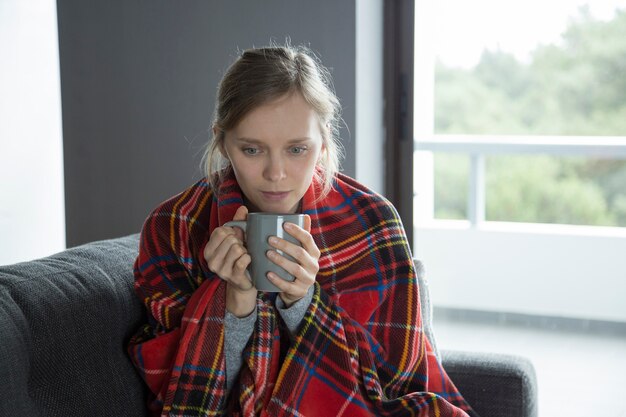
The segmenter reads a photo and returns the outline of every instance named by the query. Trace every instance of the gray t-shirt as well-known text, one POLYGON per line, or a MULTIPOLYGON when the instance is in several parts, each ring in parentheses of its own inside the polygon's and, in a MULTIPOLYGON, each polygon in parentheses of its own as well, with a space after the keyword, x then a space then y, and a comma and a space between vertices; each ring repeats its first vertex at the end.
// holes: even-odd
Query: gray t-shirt
MULTIPOLYGON (((256 306, 252 313, 245 317, 240 318, 226 311, 225 320, 225 349, 226 371, 226 385, 227 391, 230 391, 239 373, 242 362, 242 353, 248 341, 252 335, 257 317, 257 311, 256 306)), ((286 307, 279 295, 276 298, 275 304, 278 311, 290 332, 291 337, 295 336, 299 326, 311 302, 314 289, 312 285, 305 296, 291 305, 290 307, 286 307)))

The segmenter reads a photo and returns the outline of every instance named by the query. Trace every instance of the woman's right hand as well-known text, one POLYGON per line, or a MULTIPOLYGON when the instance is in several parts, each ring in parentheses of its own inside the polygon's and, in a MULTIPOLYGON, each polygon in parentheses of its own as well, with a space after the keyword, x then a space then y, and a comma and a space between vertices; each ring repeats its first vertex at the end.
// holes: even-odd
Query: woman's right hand
MULTIPOLYGON (((238 317, 248 316, 254 309, 256 305, 257 291, 250 279, 246 269, 252 260, 244 245, 244 238, 243 231, 236 227, 223 226, 214 229, 208 242, 204 249, 203 254, 209 269, 227 282, 226 307, 230 313, 238 317)), ((233 220, 246 220, 248 209, 244 206, 240 206, 236 212, 233 220)))

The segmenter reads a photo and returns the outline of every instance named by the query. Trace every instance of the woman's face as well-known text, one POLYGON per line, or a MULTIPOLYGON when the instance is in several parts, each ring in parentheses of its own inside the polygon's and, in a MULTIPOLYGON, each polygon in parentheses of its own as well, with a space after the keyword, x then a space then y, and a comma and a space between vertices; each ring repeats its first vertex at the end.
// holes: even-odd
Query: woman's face
POLYGON ((286 213, 296 212, 301 199, 311 183, 317 161, 323 148, 323 139, 319 121, 315 112, 305 101, 301 95, 296 93, 285 96, 255 109, 246 115, 235 128, 225 132, 223 152, 230 162, 239 185, 248 201, 251 211, 286 213))

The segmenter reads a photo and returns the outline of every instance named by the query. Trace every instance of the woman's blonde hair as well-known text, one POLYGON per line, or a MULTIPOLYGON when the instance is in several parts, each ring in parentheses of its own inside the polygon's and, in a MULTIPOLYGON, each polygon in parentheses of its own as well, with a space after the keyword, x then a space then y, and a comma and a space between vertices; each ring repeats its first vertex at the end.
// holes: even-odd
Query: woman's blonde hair
POLYGON ((338 137, 338 127, 341 109, 339 101, 334 92, 330 75, 328 71, 308 48, 301 46, 295 47, 288 45, 245 50, 229 68, 219 84, 217 102, 213 119, 213 136, 204 154, 203 165, 206 174, 213 188, 217 189, 225 174, 230 168, 230 163, 222 154, 225 132, 235 127, 249 112, 262 105, 291 93, 299 93, 318 115, 324 147, 315 173, 322 186, 320 198, 326 196, 332 187, 333 179, 338 171, 342 150, 338 137))

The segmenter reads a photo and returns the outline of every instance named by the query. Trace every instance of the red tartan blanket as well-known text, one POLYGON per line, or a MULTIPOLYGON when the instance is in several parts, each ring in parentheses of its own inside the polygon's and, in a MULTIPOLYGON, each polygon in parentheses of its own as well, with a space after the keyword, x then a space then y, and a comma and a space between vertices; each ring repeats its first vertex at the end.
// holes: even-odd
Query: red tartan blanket
POLYGON ((321 201, 315 201, 317 189, 313 184, 303 198, 302 211, 312 217, 311 232, 322 254, 313 299, 293 341, 274 306, 274 295, 259 293, 257 304, 258 317, 253 335, 245 350, 239 379, 227 397, 226 390, 224 341, 225 283, 209 271, 201 254, 213 228, 230 220, 243 201, 240 189, 232 176, 225 180, 215 194, 204 179, 160 206, 148 217, 142 231, 139 255, 135 264, 135 290, 147 307, 149 321, 130 342, 129 350, 132 360, 152 392, 150 407, 155 415, 191 416, 465 416, 469 408, 438 362, 422 329, 418 288, 410 252, 402 225, 393 206, 386 200, 350 178, 339 174, 333 191, 321 201))

